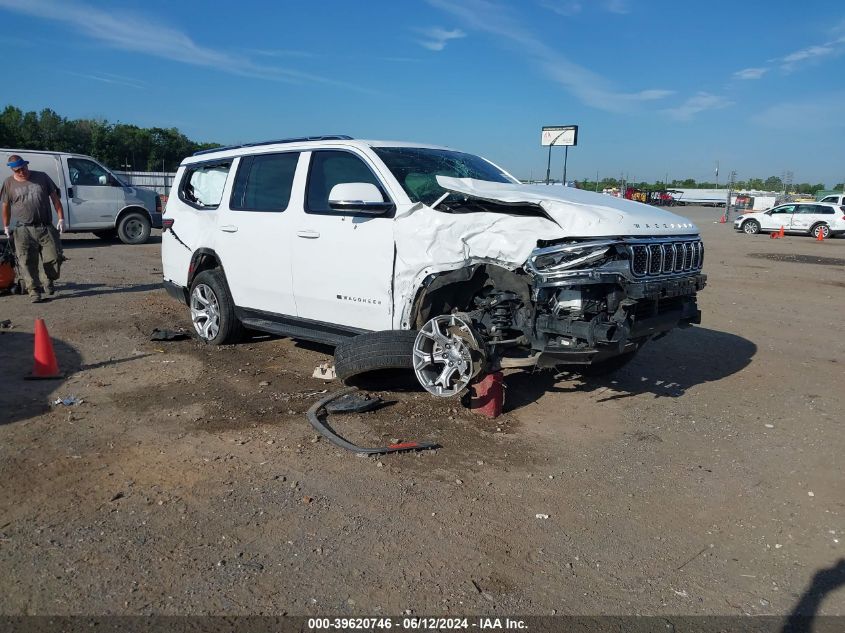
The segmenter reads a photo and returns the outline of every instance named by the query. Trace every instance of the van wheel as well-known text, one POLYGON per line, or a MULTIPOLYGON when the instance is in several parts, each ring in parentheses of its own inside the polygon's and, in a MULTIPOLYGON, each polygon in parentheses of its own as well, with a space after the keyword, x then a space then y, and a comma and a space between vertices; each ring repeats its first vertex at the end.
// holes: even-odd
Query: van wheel
POLYGON ((241 324, 235 316, 234 304, 226 283, 225 277, 219 269, 201 271, 192 282, 189 302, 192 324, 199 338, 205 342, 214 345, 219 345, 236 341, 242 335, 243 329, 241 324))
POLYGON ((337 344, 334 355, 336 376, 342 380, 381 370, 413 370, 414 343, 417 335, 417 330, 389 330, 362 334, 337 344))
POLYGON ((108 241, 114 240, 117 236, 117 229, 108 229, 106 230, 101 230, 93 231, 93 234, 98 238, 103 240, 108 241))
POLYGON ((139 212, 130 212, 122 217, 117 227, 117 234, 121 241, 126 244, 141 244, 146 242, 149 238, 151 231, 151 223, 149 219, 146 215, 139 212))

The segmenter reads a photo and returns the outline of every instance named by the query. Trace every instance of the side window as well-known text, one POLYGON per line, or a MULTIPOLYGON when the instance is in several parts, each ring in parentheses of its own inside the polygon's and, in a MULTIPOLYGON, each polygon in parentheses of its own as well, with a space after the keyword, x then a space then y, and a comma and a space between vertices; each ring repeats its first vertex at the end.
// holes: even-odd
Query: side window
POLYGON ((267 211, 281 212, 287 208, 290 199, 294 176, 300 154, 293 152, 288 153, 257 155, 242 158, 238 170, 234 184, 230 207, 234 210, 267 211))
POLYGON ((192 206, 202 209, 217 208, 221 202, 223 192, 232 161, 226 161, 200 164, 186 169, 179 189, 179 197, 192 206))
POLYGON ((306 210, 310 212, 323 213, 338 213, 330 208, 328 202, 329 194, 335 185, 343 183, 369 183, 375 185, 381 193, 383 202, 387 202, 387 197, 380 182, 363 160, 349 152, 341 151, 328 150, 314 152, 311 157, 306 196, 306 210))
POLYGON ((818 205, 816 208, 816 214, 831 215, 835 214, 834 208, 825 206, 818 205))
POLYGON ((838 202, 838 196, 827 196, 820 201, 823 202, 827 202, 834 203, 838 202))
POLYGON ((794 205, 786 205, 788 206, 783 206, 773 209, 772 214, 793 214, 795 209, 794 205))
POLYGON ((68 168, 71 184, 82 186, 109 186, 109 175, 107 171, 99 165, 90 160, 75 158, 68 158, 68 168))
POLYGON ((818 207, 815 205, 798 205, 796 213, 806 215, 816 214, 818 207))

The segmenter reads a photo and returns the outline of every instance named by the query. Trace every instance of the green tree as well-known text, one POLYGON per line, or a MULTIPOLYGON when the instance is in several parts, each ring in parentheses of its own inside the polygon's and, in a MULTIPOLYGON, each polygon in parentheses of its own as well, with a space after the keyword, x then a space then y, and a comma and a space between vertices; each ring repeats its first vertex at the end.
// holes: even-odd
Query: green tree
POLYGON ((784 187, 782 179, 776 176, 771 176, 765 180, 763 188, 768 191, 782 191, 784 187))

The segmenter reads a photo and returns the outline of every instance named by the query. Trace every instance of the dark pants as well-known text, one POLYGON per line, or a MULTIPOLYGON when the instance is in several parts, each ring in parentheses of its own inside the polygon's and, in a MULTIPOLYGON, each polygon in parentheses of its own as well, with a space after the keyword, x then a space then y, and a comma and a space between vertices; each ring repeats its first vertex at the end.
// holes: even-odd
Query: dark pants
POLYGON ((61 249, 58 245, 60 238, 57 230, 51 225, 41 225, 37 226, 18 226, 14 232, 15 248, 20 270, 29 295, 38 294, 41 290, 43 277, 45 286, 51 285, 53 281, 59 279, 61 263, 61 249))

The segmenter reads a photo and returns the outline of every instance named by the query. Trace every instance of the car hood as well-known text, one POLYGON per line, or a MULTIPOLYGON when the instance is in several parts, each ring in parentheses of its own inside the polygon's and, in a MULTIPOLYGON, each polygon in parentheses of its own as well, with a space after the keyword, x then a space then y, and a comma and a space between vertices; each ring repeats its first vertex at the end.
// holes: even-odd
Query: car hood
MULTIPOLYGON (((480 199, 499 203, 523 205, 528 204, 537 205, 546 217, 558 225, 566 237, 639 236, 698 234, 698 228, 687 219, 657 207, 625 199, 562 186, 526 185, 493 182, 464 178, 437 176, 438 184, 445 189, 480 199)), ((538 238, 553 239, 559 235, 549 238, 538 234, 538 238)), ((550 232, 559 233, 551 227, 550 232)))

